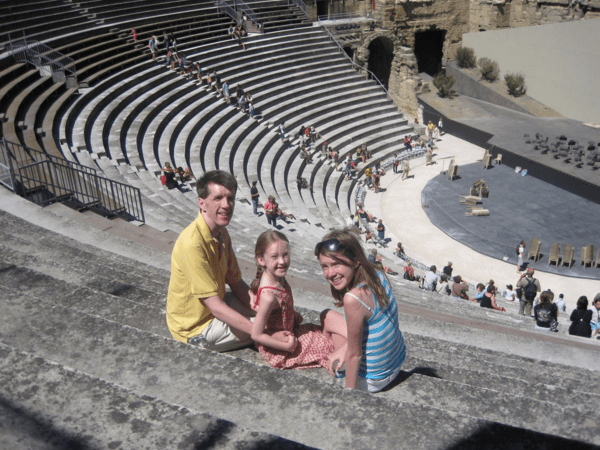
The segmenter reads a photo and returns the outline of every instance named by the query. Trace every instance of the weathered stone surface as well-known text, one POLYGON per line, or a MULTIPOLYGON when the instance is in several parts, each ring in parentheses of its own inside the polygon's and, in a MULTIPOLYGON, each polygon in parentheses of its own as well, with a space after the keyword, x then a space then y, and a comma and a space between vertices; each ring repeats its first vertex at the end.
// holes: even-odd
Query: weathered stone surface
POLYGON ((456 51, 461 45, 463 33, 490 30, 501 28, 529 26, 573 20, 596 18, 600 16, 600 0, 584 1, 569 9, 570 0, 546 0, 542 1, 526 0, 397 0, 391 1, 377 0, 373 10, 370 2, 348 3, 335 6, 335 12, 352 12, 362 14, 371 14, 377 24, 377 30, 373 32, 363 30, 356 33, 351 44, 344 45, 353 48, 356 62, 366 67, 369 57, 368 44, 378 37, 385 37, 393 42, 393 58, 389 84, 389 90, 401 109, 413 117, 418 115, 418 103, 415 96, 423 92, 422 82, 418 76, 416 60, 412 54, 415 44, 415 36, 418 32, 435 29, 446 31, 443 47, 443 57, 442 64, 455 58, 456 51))
POLYGON ((0 404, 0 448, 54 449, 77 448, 96 449, 171 448, 211 448, 234 449, 245 448, 304 449, 309 447, 275 436, 242 428, 230 422, 180 406, 169 404, 154 397, 138 395, 123 387, 53 363, 40 357, 17 351, 0 343, 0 382, 3 386, 0 404))

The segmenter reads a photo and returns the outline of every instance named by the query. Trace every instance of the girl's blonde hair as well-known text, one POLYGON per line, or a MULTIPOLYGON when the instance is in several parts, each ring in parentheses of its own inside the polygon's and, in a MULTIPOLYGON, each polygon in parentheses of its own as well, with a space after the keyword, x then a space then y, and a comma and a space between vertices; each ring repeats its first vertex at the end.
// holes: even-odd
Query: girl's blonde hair
POLYGON ((342 264, 347 265, 347 261, 343 261, 340 257, 340 253, 351 261, 359 262, 359 266, 356 268, 353 280, 347 288, 340 291, 331 286, 330 287, 332 295, 336 301, 335 306, 343 306, 343 299, 345 294, 359 284, 364 283, 367 287, 371 288, 377 298, 380 305, 383 309, 389 305, 389 299, 381 281, 375 268, 368 260, 366 256, 358 236, 351 228, 347 227, 341 230, 335 230, 324 236, 322 242, 318 244, 315 249, 315 256, 323 255, 331 258, 342 264), (330 240, 337 240, 340 247, 333 251, 320 244, 330 240))
POLYGON ((253 293, 257 294, 261 278, 264 271, 264 268, 258 264, 258 258, 263 257, 268 247, 275 241, 283 241, 289 244, 288 238, 281 232, 274 230, 268 230, 260 234, 256 242, 255 249, 255 260, 257 267, 256 277, 252 282, 250 288, 253 293))

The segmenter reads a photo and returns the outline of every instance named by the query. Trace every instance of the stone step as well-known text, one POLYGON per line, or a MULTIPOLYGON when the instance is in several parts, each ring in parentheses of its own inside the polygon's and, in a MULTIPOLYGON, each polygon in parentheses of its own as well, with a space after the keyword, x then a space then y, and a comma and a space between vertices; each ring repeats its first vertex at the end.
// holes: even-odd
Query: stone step
POLYGON ((143 263, 150 275, 163 273, 170 268, 169 254, 162 250, 162 244, 174 242, 173 233, 156 232, 149 227, 139 227, 120 221, 113 221, 93 214, 89 221, 75 221, 70 217, 80 218, 81 214, 61 204, 56 204, 43 208, 4 190, 0 190, 1 208, 10 212, 0 211, 3 229, 13 235, 32 242, 38 242, 42 245, 65 245, 73 247, 75 252, 86 252, 99 255, 110 265, 114 262, 123 263, 123 271, 131 264, 131 260, 143 263), (154 249, 140 243, 136 236, 145 236, 152 230, 158 244, 154 249), (94 218, 98 218, 92 226, 87 222, 94 222, 94 218), (102 230, 110 229, 111 234, 102 230))
MULTIPOLYGON (((525 379, 530 382, 542 382, 549 385, 563 383, 571 389, 580 389, 581 383, 580 371, 595 370, 597 358, 600 352, 600 346, 593 342, 537 334, 535 332, 515 331, 487 321, 479 321, 469 318, 463 318, 459 315, 429 314, 424 310, 409 309, 400 302, 399 309, 401 317, 400 324, 402 330, 421 337, 435 340, 421 349, 420 357, 444 361, 444 356, 452 355, 454 363, 459 366, 484 370, 486 365, 496 365, 499 374, 525 379), (473 354, 474 348, 482 350, 473 354), (544 368, 539 375, 535 371, 544 368)), ((595 386, 585 387, 591 393, 600 393, 600 389, 595 386)))
POLYGON ((49 305, 49 300, 30 297, 16 293, 0 300, 2 308, 12 320, 0 323, 3 343, 22 351, 32 353, 131 390, 135 395, 156 397, 165 402, 190 408, 231 421, 243 427, 248 423, 256 424, 258 429, 306 444, 329 448, 373 448, 373 432, 364 425, 371 423, 385 424, 385 432, 377 435, 378 448, 396 448, 399 438, 409 448, 444 448, 462 439, 473 439, 481 428, 491 427, 501 430, 505 440, 517 434, 523 446, 543 442, 556 442, 557 437, 520 429, 436 408, 395 401, 383 395, 370 395, 343 389, 322 370, 319 370, 331 379, 318 383, 296 371, 279 371, 226 355, 210 352, 94 316, 87 316, 67 308, 49 305), (423 433, 421 429, 423 423, 436 422, 435 431, 423 433), (44 311, 43 315, 30 314, 41 307, 44 311), (297 423, 310 423, 311 427, 297 427, 297 423), (189 384, 194 389, 181 389, 189 384))
MULTIPOLYGON (((30 256, 2 245, 2 255, 0 260, 5 267, 18 266, 4 277, 7 287, 11 286, 17 291, 21 283, 23 292, 33 290, 37 292, 43 290, 45 295, 55 295, 59 292, 64 292, 65 299, 74 292, 76 296, 88 294, 80 290, 90 289, 99 293, 114 296, 144 305, 148 305, 160 312, 165 306, 165 302, 168 286, 168 277, 162 276, 155 281, 149 278, 142 270, 138 274, 135 268, 129 267, 124 270, 119 270, 115 267, 96 264, 82 260, 77 263, 60 264, 58 254, 56 262, 42 256, 30 256)), ((117 303, 114 307, 118 310, 123 307, 117 303)), ((104 306, 109 300, 99 302, 104 306)), ((100 300, 103 295, 96 295, 100 300)))
POLYGON ((3 448, 33 448, 37 449, 70 448, 203 448, 216 445, 223 449, 256 448, 291 449, 306 449, 304 445, 275 436, 243 428, 222 419, 149 396, 136 394, 130 390, 113 383, 61 365, 36 355, 19 351, 9 346, 0 344, 0 382, 3 387, 3 399, 0 410, 3 425, 0 440, 3 448))

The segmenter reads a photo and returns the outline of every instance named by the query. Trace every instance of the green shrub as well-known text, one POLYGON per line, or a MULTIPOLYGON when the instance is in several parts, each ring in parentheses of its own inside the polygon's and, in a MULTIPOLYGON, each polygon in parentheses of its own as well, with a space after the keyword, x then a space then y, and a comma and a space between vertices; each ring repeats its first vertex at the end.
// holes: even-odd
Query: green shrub
POLYGON ((460 47, 456 53, 456 57, 458 64, 461 68, 472 68, 476 67, 476 58, 475 54, 474 49, 467 47, 460 47))
POLYGON ((513 74, 508 72, 504 77, 505 82, 507 86, 509 94, 518 97, 526 94, 526 90, 525 82, 524 75, 520 73, 513 74))
POLYGON ((434 86, 438 89, 439 94, 441 97, 445 97, 452 98, 456 92, 451 88, 455 82, 454 76, 450 75, 445 75, 440 72, 434 78, 433 82, 434 86))
POLYGON ((497 63, 489 58, 483 57, 478 60, 478 66, 481 72, 482 78, 485 80, 492 82, 497 80, 499 76, 499 67, 497 63))

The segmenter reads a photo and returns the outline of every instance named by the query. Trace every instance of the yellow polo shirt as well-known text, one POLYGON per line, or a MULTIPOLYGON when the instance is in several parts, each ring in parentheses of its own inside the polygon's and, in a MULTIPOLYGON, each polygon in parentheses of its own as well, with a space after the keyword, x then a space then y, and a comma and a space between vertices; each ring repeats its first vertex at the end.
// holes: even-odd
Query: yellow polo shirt
POLYGON ((171 259, 171 273, 167 303, 166 314, 167 324, 174 338, 183 342, 187 342, 189 338, 201 333, 214 318, 210 311, 201 300, 217 295, 224 299, 226 290, 225 285, 234 283, 241 279, 241 274, 236 257, 233 251, 229 235, 226 229, 222 230, 217 239, 213 237, 202 215, 198 212, 198 218, 182 231, 174 246, 171 259))

